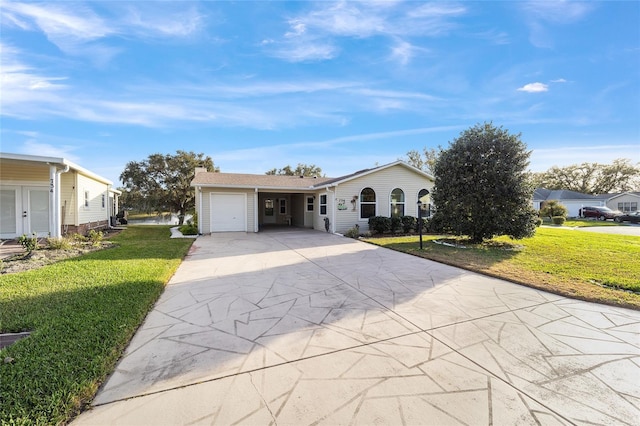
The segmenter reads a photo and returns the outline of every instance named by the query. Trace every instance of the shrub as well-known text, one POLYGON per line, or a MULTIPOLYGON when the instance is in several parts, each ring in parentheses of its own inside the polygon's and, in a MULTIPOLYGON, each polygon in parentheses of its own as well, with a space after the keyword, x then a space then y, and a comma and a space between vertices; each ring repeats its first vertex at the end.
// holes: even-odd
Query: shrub
POLYGON ((552 218, 561 216, 566 218, 568 213, 568 209, 562 204, 557 200, 550 200, 542 203, 539 214, 542 216, 552 218))
POLYGON ((49 237, 46 241, 47 241, 47 246, 49 249, 58 250, 66 250, 71 249, 72 245, 71 241, 67 238, 53 238, 49 237))
POLYGON ((558 225, 563 225, 565 221, 566 220, 564 216, 553 216, 552 219, 553 224, 558 225))
POLYGON ((84 243, 88 241, 88 238, 82 235, 77 233, 73 233, 72 235, 71 233, 71 238, 74 244, 80 244, 84 243))
POLYGON ((400 230, 402 226, 402 222, 400 217, 396 216, 390 218, 390 229, 392 233, 396 233, 400 230))
POLYGON ((536 227, 540 227, 543 223, 543 219, 539 217, 536 220, 535 225, 536 227))
POLYGON ((181 226, 177 229, 184 235, 198 235, 198 230, 197 226, 191 223, 189 223, 181 226))
POLYGON ((92 245, 97 246, 102 242, 104 234, 100 231, 90 230, 87 236, 92 245))
POLYGON ((38 242, 37 239, 36 234, 34 234, 30 237, 25 234, 22 234, 18 239, 18 243, 24 248, 27 253, 31 253, 33 250, 37 250, 38 246, 38 242))
POLYGON ((368 219, 369 229, 381 234, 391 229, 391 219, 387 217, 381 216, 373 216, 368 219))
POLYGON ((346 231, 344 235, 347 237, 351 238, 358 239, 360 235, 359 226, 357 223, 354 227, 350 228, 346 231))
POLYGON ((405 233, 409 233, 417 229, 417 220, 415 217, 411 216, 403 216, 401 217, 403 232, 405 233))

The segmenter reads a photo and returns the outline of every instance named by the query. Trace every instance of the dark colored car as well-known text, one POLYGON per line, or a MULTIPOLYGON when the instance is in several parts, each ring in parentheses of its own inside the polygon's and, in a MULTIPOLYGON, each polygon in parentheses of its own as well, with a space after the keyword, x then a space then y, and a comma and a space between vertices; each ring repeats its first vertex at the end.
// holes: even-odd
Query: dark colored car
POLYGON ((579 213, 580 217, 586 218, 591 217, 601 220, 614 219, 618 216, 622 215, 622 212, 612 210, 607 207, 599 206, 587 206, 580 209, 579 213))
POLYGON ((615 217, 614 220, 617 222, 623 222, 640 223, 640 211, 636 211, 634 212, 628 212, 621 215, 615 217))

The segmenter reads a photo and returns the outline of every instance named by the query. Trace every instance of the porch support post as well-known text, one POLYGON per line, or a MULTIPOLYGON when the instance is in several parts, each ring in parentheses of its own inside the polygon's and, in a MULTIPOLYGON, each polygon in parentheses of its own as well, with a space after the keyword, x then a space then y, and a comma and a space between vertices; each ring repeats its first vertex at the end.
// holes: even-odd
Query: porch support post
POLYGON ((258 215, 260 210, 259 207, 259 201, 258 188, 256 187, 254 191, 254 232, 258 233, 259 229, 259 220, 258 215))
POLYGON ((60 197, 60 175, 55 165, 49 165, 49 175, 50 180, 49 185, 49 233, 52 238, 61 238, 61 222, 60 218, 61 214, 60 197))

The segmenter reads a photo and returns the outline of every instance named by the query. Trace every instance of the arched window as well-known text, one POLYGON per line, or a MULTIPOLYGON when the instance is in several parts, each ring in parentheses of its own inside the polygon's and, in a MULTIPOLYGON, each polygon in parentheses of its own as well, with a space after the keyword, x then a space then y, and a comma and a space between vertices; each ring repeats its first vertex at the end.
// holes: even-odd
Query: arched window
POLYGON ((401 189, 397 188, 391 192, 390 203, 390 207, 391 217, 399 217, 404 216, 405 198, 404 193, 401 189))
POLYGON ((430 208, 430 202, 429 191, 426 189, 421 189, 419 192, 418 196, 418 200, 422 203, 422 217, 428 217, 431 209, 430 208))
POLYGON ((367 187, 362 190, 360 194, 360 219, 368 219, 369 217, 376 216, 376 196, 375 191, 371 188, 367 187))

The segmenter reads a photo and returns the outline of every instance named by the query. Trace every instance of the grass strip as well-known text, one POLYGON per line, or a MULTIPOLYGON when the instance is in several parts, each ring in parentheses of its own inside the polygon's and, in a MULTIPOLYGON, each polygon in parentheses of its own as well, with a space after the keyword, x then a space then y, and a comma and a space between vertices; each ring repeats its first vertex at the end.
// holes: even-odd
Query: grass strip
POLYGON ((640 237, 594 233, 566 229, 538 228, 535 237, 515 241, 505 237, 499 237, 481 245, 470 246, 466 241, 459 240, 466 248, 434 244, 432 240, 439 240, 443 236, 423 235, 423 250, 419 249, 418 236, 373 238, 365 239, 370 243, 492 276, 561 295, 584 300, 636 309, 640 308, 640 237))
POLYGON ((0 423, 5 424, 64 424, 79 412, 83 406, 91 400, 99 387, 113 369, 119 357, 186 254, 193 241, 189 239, 170 239, 169 227, 131 227, 111 239, 118 246, 53 264, 37 270, 0 276, 0 332, 33 331, 30 336, 0 351, 0 423))

